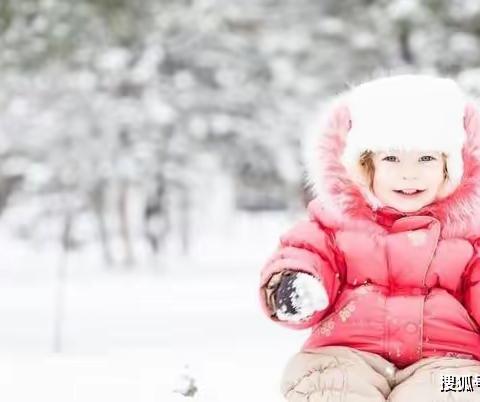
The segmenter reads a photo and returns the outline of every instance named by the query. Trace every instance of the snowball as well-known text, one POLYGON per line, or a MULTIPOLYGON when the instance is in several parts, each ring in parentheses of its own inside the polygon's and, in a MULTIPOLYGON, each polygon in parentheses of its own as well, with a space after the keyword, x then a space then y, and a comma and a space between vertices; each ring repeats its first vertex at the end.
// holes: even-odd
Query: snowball
POLYGON ((329 306, 329 302, 328 295, 323 284, 319 279, 314 277, 311 275, 303 273, 299 273, 294 281, 294 285, 298 293, 300 289, 305 299, 305 304, 295 305, 300 309, 305 309, 306 306, 310 308, 310 313, 312 313, 316 310, 322 310, 329 306))
POLYGON ((294 314, 286 313, 284 309, 277 311, 277 316, 279 319, 297 322, 309 317, 316 311, 320 311, 328 307, 329 303, 328 295, 322 282, 311 275, 300 272, 296 276, 293 285, 295 289, 292 293, 290 297, 293 305, 296 309, 298 313, 294 314))

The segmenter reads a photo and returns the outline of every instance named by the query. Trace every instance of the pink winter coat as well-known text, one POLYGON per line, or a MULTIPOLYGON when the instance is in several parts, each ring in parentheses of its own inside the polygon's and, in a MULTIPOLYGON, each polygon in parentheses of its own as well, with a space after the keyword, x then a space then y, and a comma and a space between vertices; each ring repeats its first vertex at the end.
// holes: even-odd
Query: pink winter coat
POLYGON ((373 211, 349 179, 339 161, 343 145, 339 131, 344 130, 339 112, 329 122, 328 132, 318 149, 327 173, 324 178, 324 193, 314 199, 308 204, 308 219, 298 223, 280 238, 278 248, 262 269, 259 295, 263 310, 274 321, 287 327, 299 329, 311 328, 311 334, 303 346, 302 350, 328 345, 343 345, 379 354, 402 368, 423 357, 438 356, 455 356, 480 359, 480 146, 480 119, 474 107, 467 106, 464 122, 467 138, 463 149, 464 173, 462 181, 453 194, 413 213, 403 213, 391 207, 382 207, 373 211), (285 270, 294 270, 309 273, 322 280, 329 296, 330 304, 325 310, 318 311, 309 319, 300 323, 279 321, 268 308, 265 293, 265 287, 272 275, 285 270))

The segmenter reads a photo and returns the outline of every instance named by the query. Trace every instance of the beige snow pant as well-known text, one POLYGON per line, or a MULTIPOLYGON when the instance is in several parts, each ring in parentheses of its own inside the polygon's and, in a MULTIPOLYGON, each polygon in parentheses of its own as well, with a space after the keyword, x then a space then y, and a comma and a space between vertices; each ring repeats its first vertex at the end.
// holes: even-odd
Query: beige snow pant
POLYGON ((379 355, 343 346, 325 346, 306 352, 300 352, 291 357, 284 370, 281 382, 281 391, 288 402, 429 402, 452 401, 471 402, 480 401, 480 387, 476 387, 476 380, 480 373, 480 361, 453 357, 434 357, 424 358, 404 368, 400 369, 379 355), (460 383, 468 384, 469 379, 474 391, 467 391, 467 385, 462 393, 460 383), (452 390, 451 376, 455 377, 453 381, 457 387, 455 391, 452 390))

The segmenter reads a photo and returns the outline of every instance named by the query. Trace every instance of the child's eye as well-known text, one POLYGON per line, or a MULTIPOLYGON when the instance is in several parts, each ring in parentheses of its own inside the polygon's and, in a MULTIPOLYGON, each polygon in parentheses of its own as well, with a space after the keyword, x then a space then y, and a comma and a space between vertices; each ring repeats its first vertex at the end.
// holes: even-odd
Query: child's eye
POLYGON ((425 155, 426 156, 422 156, 420 159, 422 160, 422 158, 430 158, 432 159, 424 160, 422 161, 427 161, 436 160, 435 158, 431 156, 425 155))
POLYGON ((381 160, 395 161, 393 160, 388 158, 396 158, 396 156, 386 156, 388 157, 385 157, 381 160))

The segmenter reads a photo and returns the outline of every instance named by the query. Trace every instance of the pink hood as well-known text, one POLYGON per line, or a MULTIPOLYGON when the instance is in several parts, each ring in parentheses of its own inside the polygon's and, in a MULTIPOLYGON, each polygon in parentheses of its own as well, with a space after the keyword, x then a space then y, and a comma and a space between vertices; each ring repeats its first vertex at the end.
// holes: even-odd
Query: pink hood
POLYGON ((344 102, 333 102, 331 108, 323 114, 319 125, 306 141, 305 160, 307 171, 307 183, 311 188, 315 198, 310 204, 309 211, 333 228, 360 228, 377 232, 382 229, 375 222, 385 224, 390 218, 392 222, 399 217, 411 215, 430 215, 435 217, 441 222, 443 238, 462 237, 472 240, 480 236, 480 120, 478 111, 471 101, 465 105, 464 123, 466 138, 462 152, 464 167, 464 172, 460 183, 449 196, 424 207, 420 210, 413 213, 403 213, 391 207, 382 206, 368 188, 358 185, 348 174, 341 162, 341 158, 352 123, 348 105, 344 102))

